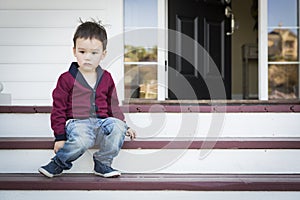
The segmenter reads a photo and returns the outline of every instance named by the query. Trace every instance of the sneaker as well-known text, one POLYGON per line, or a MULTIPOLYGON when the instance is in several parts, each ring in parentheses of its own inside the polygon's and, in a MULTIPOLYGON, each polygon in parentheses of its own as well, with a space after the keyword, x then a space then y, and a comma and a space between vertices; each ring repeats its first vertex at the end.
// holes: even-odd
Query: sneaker
POLYGON ((51 161, 48 165, 40 167, 38 170, 39 172, 47 177, 52 178, 52 177, 61 175, 63 171, 64 170, 53 161, 51 161))
POLYGON ((110 167, 99 162, 95 162, 94 170, 94 174, 100 176, 107 178, 113 178, 118 177, 122 174, 120 172, 110 167))

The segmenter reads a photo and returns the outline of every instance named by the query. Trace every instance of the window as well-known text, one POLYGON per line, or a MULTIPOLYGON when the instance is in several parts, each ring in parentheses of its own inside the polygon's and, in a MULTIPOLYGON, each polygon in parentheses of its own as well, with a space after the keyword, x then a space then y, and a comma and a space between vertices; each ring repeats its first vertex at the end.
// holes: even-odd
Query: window
POLYGON ((158 95, 158 61, 157 34, 152 31, 146 31, 149 29, 158 28, 158 17, 157 0, 124 0, 124 43, 125 41, 124 48, 124 73, 125 99, 135 98, 144 99, 157 99, 158 95), (140 30, 142 31, 135 31, 140 30))
POLYGON ((298 43, 299 33, 298 10, 298 0, 268 0, 268 87, 269 99, 296 99, 299 95, 299 54, 298 43))

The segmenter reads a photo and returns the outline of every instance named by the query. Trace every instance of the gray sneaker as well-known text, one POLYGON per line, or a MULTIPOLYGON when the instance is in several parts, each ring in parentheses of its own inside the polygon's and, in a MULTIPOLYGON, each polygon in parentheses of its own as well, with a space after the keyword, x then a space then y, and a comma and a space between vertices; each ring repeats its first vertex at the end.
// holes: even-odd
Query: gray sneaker
POLYGON ((40 173, 47 177, 52 178, 52 177, 61 175, 63 171, 64 170, 53 161, 50 162, 50 163, 45 166, 40 167, 38 170, 40 173))
POLYGON ((108 166, 96 161, 94 161, 95 163, 94 170, 94 174, 100 176, 107 178, 112 178, 119 177, 121 174, 122 173, 108 166))

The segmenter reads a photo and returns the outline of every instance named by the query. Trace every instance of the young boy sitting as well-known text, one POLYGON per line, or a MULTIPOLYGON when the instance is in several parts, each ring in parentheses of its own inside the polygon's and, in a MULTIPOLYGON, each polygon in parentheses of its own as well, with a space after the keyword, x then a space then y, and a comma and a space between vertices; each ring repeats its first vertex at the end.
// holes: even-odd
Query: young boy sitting
POLYGON ((48 177, 58 176, 65 170, 72 168, 72 162, 79 158, 87 150, 95 145, 99 145, 100 150, 94 153, 93 157, 94 163, 94 174, 104 177, 117 177, 122 174, 111 167, 113 158, 117 156, 123 144, 125 135, 130 137, 131 139, 135 138, 135 131, 129 128, 124 121, 124 115, 119 107, 119 103, 114 83, 110 73, 102 69, 99 64, 104 58, 106 54, 107 36, 105 28, 99 23, 94 21, 87 21, 78 26, 73 39, 74 46, 73 51, 77 61, 72 63, 68 72, 63 73, 59 78, 56 87, 53 92, 53 106, 51 114, 51 126, 54 132, 55 138, 54 151, 56 154, 47 165, 39 168, 39 172, 48 177))

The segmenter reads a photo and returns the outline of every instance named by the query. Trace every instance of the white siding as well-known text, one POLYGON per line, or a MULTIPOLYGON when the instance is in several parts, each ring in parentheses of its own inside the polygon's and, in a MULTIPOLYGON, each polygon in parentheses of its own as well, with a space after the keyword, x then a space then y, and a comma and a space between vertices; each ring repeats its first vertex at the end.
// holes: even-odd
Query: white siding
MULTIPOLYGON (((63 0, 50 1, 42 0, 28 0, 24 1, 10 0, 0 0, 0 68, 0 82, 4 84, 4 89, 3 93, 8 93, 12 94, 12 105, 51 105, 51 94, 59 75, 68 69, 70 62, 75 61, 72 52, 73 43, 72 40, 75 29, 79 22, 79 18, 86 20, 92 18, 100 20, 106 26, 109 38, 109 40, 123 32, 123 23, 122 0, 104 1, 106 0, 89 0, 85 1, 63 0)), ((114 79, 118 81, 122 78, 123 68, 119 66, 123 64, 120 55, 119 58, 109 58, 113 61, 107 60, 105 64, 109 64, 105 68, 112 72, 114 79)), ((118 52, 123 52, 123 43, 121 39, 118 45, 114 45, 112 49, 118 52)), ((118 85, 118 90, 123 88, 122 83, 118 85)))

